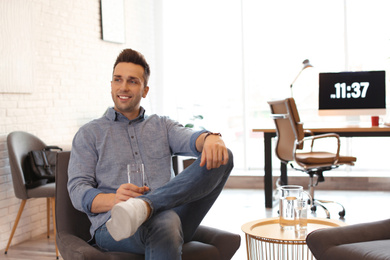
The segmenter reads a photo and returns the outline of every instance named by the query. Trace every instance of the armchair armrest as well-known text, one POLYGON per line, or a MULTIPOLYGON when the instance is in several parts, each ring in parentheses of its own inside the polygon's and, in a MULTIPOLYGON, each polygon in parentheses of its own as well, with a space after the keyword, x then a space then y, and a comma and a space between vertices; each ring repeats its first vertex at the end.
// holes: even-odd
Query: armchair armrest
POLYGON ((206 226, 199 226, 193 238, 194 241, 198 241, 203 243, 212 245, 218 248, 220 254, 222 259, 229 259, 233 256, 240 246, 241 240, 240 235, 231 233, 230 232, 206 226))
POLYGON ((390 239, 390 219, 379 221, 369 223, 350 225, 351 226, 338 227, 326 229, 317 230, 309 233, 306 239, 307 244, 315 257, 319 259, 329 250, 340 245, 346 244, 357 243, 368 241, 390 239))
POLYGON ((105 252, 101 251, 97 248, 89 244, 84 240, 76 236, 66 232, 58 232, 56 238, 56 242, 61 252, 62 259, 81 260, 92 260, 121 259, 128 259, 139 260, 144 259, 144 255, 139 255, 126 252, 105 252))
POLYGON ((65 259, 83 260, 87 259, 91 259, 103 260, 105 256, 101 251, 96 248, 92 246, 82 239, 74 235, 64 232, 58 232, 56 237, 56 241, 59 248, 64 250, 60 250, 63 255, 61 256, 65 259))

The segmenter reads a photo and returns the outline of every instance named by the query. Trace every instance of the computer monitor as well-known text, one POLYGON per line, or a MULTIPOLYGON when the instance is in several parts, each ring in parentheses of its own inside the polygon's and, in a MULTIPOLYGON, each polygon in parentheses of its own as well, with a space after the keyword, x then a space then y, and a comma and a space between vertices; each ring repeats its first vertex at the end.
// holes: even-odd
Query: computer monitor
POLYGON ((352 116, 369 115, 374 116, 386 114, 386 96, 385 75, 385 71, 359 71, 355 72, 339 72, 319 73, 319 115, 332 116, 342 115, 343 116, 352 116))

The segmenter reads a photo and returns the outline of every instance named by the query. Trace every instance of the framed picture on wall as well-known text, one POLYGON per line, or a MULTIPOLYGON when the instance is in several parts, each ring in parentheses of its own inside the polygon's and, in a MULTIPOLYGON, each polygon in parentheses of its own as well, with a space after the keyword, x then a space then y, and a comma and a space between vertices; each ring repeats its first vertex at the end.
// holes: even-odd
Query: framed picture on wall
POLYGON ((33 42, 33 21, 32 17, 33 11, 33 4, 31 1, 17 0, 11 1, 0 1, 0 86, 0 93, 34 93, 34 54, 35 52, 33 42))
POLYGON ((101 14, 102 36, 102 40, 117 43, 125 43, 125 39, 124 16, 124 4, 123 0, 101 0, 101 14))

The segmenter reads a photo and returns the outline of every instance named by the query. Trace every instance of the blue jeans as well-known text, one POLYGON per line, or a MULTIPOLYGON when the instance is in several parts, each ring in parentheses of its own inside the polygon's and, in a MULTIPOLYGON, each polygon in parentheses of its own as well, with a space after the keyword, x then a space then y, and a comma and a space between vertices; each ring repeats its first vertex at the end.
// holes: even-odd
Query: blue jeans
POLYGON ((145 254, 145 259, 173 260, 177 259, 181 259, 181 250, 184 243, 191 241, 194 234, 199 225, 221 192, 228 178, 233 167, 233 155, 229 149, 229 161, 227 165, 223 165, 216 169, 207 170, 206 167, 200 167, 200 158, 165 185, 146 194, 138 197, 148 202, 152 210, 151 217, 145 222, 141 226, 134 235, 129 238, 117 242, 111 236, 104 225, 95 232, 95 237, 97 245, 102 249, 108 251, 117 251, 130 252, 140 254, 145 254))

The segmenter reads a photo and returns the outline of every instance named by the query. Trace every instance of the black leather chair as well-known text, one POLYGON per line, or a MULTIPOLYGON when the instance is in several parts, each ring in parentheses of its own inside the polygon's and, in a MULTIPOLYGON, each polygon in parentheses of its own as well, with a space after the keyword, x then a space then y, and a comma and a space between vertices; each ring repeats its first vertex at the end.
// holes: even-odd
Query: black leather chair
POLYGON ((306 239, 307 244, 312 253, 317 260, 390 260, 390 219, 373 222, 318 230, 309 233, 306 239))
MULTIPOLYGON (((120 259, 133 260, 144 259, 144 255, 120 252, 104 252, 95 247, 88 244, 89 234, 90 222, 86 214, 79 211, 74 208, 70 200, 67 188, 68 175, 67 172, 70 152, 59 152, 57 156, 56 181, 56 203, 57 245, 62 257, 66 260, 74 260, 89 259, 93 260, 120 259)), ((202 260, 212 260, 221 259, 226 260, 231 259, 240 246, 240 235, 205 226, 200 226, 197 231, 192 241, 183 245, 183 260, 193 260, 197 259, 202 260)))

